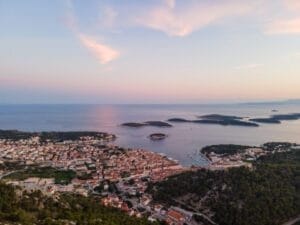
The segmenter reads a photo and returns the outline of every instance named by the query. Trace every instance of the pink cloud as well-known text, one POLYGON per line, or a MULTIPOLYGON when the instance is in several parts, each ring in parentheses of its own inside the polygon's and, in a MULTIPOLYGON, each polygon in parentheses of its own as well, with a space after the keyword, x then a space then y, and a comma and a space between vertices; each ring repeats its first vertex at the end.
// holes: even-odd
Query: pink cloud
POLYGON ((300 1, 298 0, 284 0, 284 3, 287 8, 292 11, 296 11, 300 10, 300 1))
POLYGON ((248 64, 237 66, 235 68, 236 70, 251 69, 255 69, 263 66, 263 64, 259 63, 250 63, 252 64, 248 64))
POLYGON ((183 7, 176 7, 175 1, 165 0, 166 4, 154 7, 153 9, 146 13, 140 16, 137 20, 139 25, 140 25, 157 30, 164 32, 171 36, 186 36, 197 30, 206 26, 212 24, 222 21, 226 18, 241 15, 247 13, 253 8, 253 4, 245 1, 238 1, 234 0, 215 2, 216 3, 201 1, 194 1, 190 2, 183 7))
POLYGON ((98 42, 93 38, 84 34, 79 34, 79 39, 84 46, 94 55, 95 55, 98 60, 101 64, 106 64, 116 59, 120 56, 120 52, 112 48, 111 47, 98 42))
POLYGON ((286 14, 280 18, 273 20, 271 23, 267 24, 265 31, 268 34, 300 34, 300 19, 299 15, 300 11, 300 1, 298 0, 282 0, 283 6, 283 11, 285 10, 286 14))
POLYGON ((266 33, 269 34, 300 34, 300 17, 298 18, 290 19, 286 19, 274 21, 270 24, 267 26, 266 33))

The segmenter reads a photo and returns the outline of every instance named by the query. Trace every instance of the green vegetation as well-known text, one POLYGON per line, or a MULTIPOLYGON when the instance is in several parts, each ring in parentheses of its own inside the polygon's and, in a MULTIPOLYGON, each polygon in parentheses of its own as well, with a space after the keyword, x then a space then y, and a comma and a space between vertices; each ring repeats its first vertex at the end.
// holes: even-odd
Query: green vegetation
POLYGON ((16 223, 24 225, 32 225, 36 224, 41 225, 69 225, 73 224, 82 225, 148 225, 152 224, 144 218, 139 219, 134 217, 131 217, 119 210, 105 207, 100 204, 100 199, 93 197, 86 197, 70 194, 62 194, 57 198, 48 197, 43 195, 38 191, 30 193, 23 192, 20 196, 20 191, 11 186, 0 183, 0 222, 12 224, 16 223))
POLYGON ((222 154, 233 155, 238 153, 242 153, 245 152, 246 149, 250 148, 250 146, 237 145, 231 144, 222 144, 218 145, 213 145, 207 146, 201 149, 201 153, 205 154, 209 154, 209 153, 213 152, 217 154, 222 154))
POLYGON ((26 139, 32 138, 35 134, 35 133, 28 132, 24 132, 16 130, 0 130, 0 139, 7 139, 15 141, 15 140, 26 139))
POLYGON ((149 190, 153 195, 155 200, 167 204, 178 204, 191 210, 199 211, 212 216, 213 221, 221 225, 267 225, 280 224, 300 214, 300 149, 288 152, 271 154, 260 158, 254 165, 254 169, 243 168, 245 167, 231 169, 223 171, 211 171, 203 169, 192 172, 188 172, 174 176, 165 181, 153 185, 149 190))
POLYGON ((3 178, 5 179, 20 180, 24 180, 31 177, 48 178, 54 178, 56 184, 68 184, 70 183, 72 179, 76 177, 76 173, 72 170, 60 170, 50 167, 34 167, 24 170, 15 172, 3 178))
POLYGON ((263 149, 267 150, 268 151, 273 151, 282 150, 286 151, 290 149, 292 146, 296 146, 296 144, 294 144, 287 142, 269 142, 267 143, 266 143, 262 145, 263 149))

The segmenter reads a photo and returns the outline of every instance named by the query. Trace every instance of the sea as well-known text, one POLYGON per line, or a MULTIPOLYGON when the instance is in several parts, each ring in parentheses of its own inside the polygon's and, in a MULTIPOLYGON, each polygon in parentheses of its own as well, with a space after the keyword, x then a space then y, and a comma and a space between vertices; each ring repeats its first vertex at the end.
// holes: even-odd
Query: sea
POLYGON ((260 145, 266 142, 275 141, 286 141, 300 143, 300 120, 290 121, 284 121, 280 124, 262 124, 258 127, 227 126, 203 124, 185 123, 174 123, 172 128, 145 127, 139 128, 134 128, 121 126, 122 123, 129 122, 141 122, 153 120, 165 121, 170 118, 178 117, 188 119, 197 119, 197 116, 208 114, 217 114, 241 116, 246 118, 265 117, 275 114, 300 113, 300 102, 295 103, 262 103, 216 104, 172 105, 93 105, 70 104, 66 105, 61 104, 57 105, 52 104, 30 105, 0 105, 0 129, 4 130, 9 129, 15 129, 25 131, 97 131, 113 133, 117 136, 114 144, 127 148, 141 148, 152 151, 166 154, 167 156, 179 161, 183 166, 202 165, 205 163, 199 154, 199 150, 204 146, 216 144, 227 144, 260 145), (164 133, 168 135, 166 139, 159 141, 153 141, 149 139, 149 134, 157 132, 164 133))

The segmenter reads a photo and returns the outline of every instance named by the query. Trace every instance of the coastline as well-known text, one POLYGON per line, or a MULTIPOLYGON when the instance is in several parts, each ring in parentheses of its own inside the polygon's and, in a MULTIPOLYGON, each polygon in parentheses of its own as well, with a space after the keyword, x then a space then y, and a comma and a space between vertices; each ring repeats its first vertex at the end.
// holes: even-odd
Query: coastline
POLYGON ((105 206, 117 208, 131 216, 142 217, 147 215, 149 221, 167 221, 172 220, 172 214, 178 214, 187 222, 191 222, 195 216, 199 216, 203 220, 213 224, 212 217, 201 212, 193 210, 179 201, 174 204, 169 205, 162 202, 157 202, 157 195, 153 196, 150 190, 157 185, 161 185, 179 176, 185 176, 192 173, 218 174, 220 170, 225 172, 240 168, 252 168, 258 159, 265 156, 281 153, 287 153, 293 149, 299 149, 299 145, 285 142, 271 142, 258 146, 226 145, 213 145, 203 148, 195 153, 205 161, 207 165, 184 167, 175 160, 162 153, 158 153, 141 149, 122 148, 113 143, 117 136, 109 133, 84 131, 78 132, 32 132, 6 131, 0 130, 0 179, 7 184, 19 187, 23 190, 30 191, 40 191, 43 195, 51 197, 58 196, 63 193, 79 194, 86 197, 100 198, 100 203, 105 206))

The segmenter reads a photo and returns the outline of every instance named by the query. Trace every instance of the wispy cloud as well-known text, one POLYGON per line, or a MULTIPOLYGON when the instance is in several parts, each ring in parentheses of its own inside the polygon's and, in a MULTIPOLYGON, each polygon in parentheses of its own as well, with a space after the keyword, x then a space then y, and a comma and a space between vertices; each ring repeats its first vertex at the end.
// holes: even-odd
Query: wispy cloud
POLYGON ((111 28, 115 24, 117 16, 118 16, 118 12, 114 9, 111 7, 107 6, 103 8, 105 9, 101 9, 100 11, 100 15, 98 19, 98 25, 100 25, 107 28, 111 28))
POLYGON ((106 64, 116 59, 120 56, 120 52, 108 46, 98 42, 93 38, 84 34, 79 34, 79 39, 83 45, 84 46, 98 59, 101 64, 106 64))
POLYGON ((263 66, 263 64, 259 63, 250 63, 252 64, 247 64, 234 67, 235 70, 240 70, 251 69, 255 69, 263 66))
POLYGON ((165 2, 169 8, 174 8, 176 3, 176 0, 165 0, 165 2))
POLYGON ((300 10, 300 1, 298 0, 284 0, 284 3, 287 8, 292 11, 295 11, 300 10))
POLYGON ((267 26, 266 31, 267 34, 300 34, 300 16, 299 18, 289 19, 278 20, 274 21, 267 26))
POLYGON ((183 5, 178 8, 175 0, 166 0, 165 3, 158 6, 156 6, 149 10, 149 12, 144 15, 140 16, 137 20, 139 25, 140 25, 157 30, 164 32, 171 36, 186 36, 199 29, 214 23, 221 22, 226 18, 241 15, 243 15, 253 9, 253 4, 245 1, 230 0, 224 1, 218 1, 214 2, 210 1, 190 1, 183 5))
MULTIPOLYGON (((116 59, 120 56, 120 51, 117 50, 113 48, 108 45, 101 42, 97 40, 93 37, 82 32, 78 26, 78 18, 75 16, 74 11, 73 2, 72 0, 68 0, 67 5, 66 24, 74 34, 79 40, 83 46, 93 54, 98 60, 101 64, 106 64, 116 59)), ((112 25, 117 14, 112 8, 107 7, 104 12, 105 20, 103 20, 103 26, 110 26, 112 25)))
POLYGON ((272 35, 277 34, 295 34, 300 34, 300 16, 299 18, 300 10, 300 1, 298 0, 282 0, 283 6, 281 9, 282 13, 281 12, 282 16, 280 17, 275 19, 269 23, 267 25, 265 29, 265 33, 272 35))

